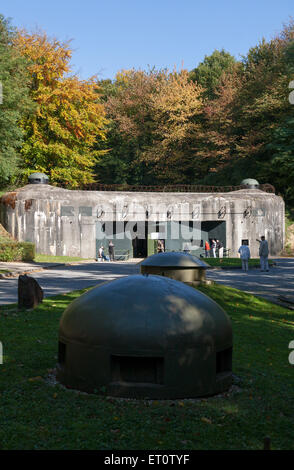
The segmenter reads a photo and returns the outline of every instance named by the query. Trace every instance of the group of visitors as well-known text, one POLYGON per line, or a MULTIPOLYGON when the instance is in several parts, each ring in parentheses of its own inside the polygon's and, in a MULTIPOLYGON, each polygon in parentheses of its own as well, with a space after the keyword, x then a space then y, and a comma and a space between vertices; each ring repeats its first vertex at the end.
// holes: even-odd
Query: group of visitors
MULTIPOLYGON (((262 236, 260 241, 259 239, 255 240, 260 243, 259 250, 260 263, 261 271, 264 272, 268 272, 269 270, 268 258, 269 252, 268 243, 266 239, 265 241, 265 236, 262 236)), ((239 252, 242 263, 242 270, 246 272, 248 271, 248 267, 250 256, 251 256, 250 251, 248 244, 248 240, 243 240, 242 244, 239 249, 238 252, 239 252)))
MULTIPOLYGON (((269 253, 268 243, 265 239, 265 236, 261 236, 261 240, 257 239, 256 241, 260 244, 259 248, 260 266, 262 272, 269 271, 268 257, 269 253)), ((210 245, 208 241, 206 241, 204 246, 205 252, 205 257, 212 257, 216 258, 218 252, 218 257, 221 258, 223 257, 223 245, 220 241, 216 239, 212 239, 210 245)), ((251 256, 250 251, 248 244, 248 240, 243 240, 241 245, 238 251, 242 264, 242 270, 246 272, 248 271, 249 260, 251 256)), ((97 256, 97 261, 114 261, 114 245, 111 239, 108 245, 108 250, 109 256, 105 255, 104 248, 103 246, 100 246, 97 256)), ((160 253, 165 251, 164 240, 158 240, 157 247, 157 252, 160 253)))
POLYGON ((97 261, 114 261, 114 245, 112 241, 113 240, 110 240, 108 246, 108 250, 109 256, 105 255, 104 248, 102 245, 99 247, 97 257, 97 261))
POLYGON ((205 257, 212 257, 216 258, 217 257, 222 258, 223 256, 223 252, 224 248, 222 243, 218 240, 216 239, 212 239, 210 245, 208 241, 205 241, 204 250, 205 248, 205 257), (217 255, 218 253, 218 257, 217 255))

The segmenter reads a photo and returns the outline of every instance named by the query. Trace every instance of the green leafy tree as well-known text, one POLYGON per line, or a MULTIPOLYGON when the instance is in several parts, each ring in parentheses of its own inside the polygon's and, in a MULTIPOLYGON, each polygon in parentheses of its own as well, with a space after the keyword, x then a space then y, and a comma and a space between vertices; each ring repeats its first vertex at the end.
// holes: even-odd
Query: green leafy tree
POLYGON ((294 112, 293 116, 289 117, 274 131, 272 140, 267 146, 268 151, 270 152, 272 156, 268 163, 267 171, 269 176, 274 182, 275 187, 280 193, 284 195, 286 201, 293 207, 294 201, 294 189, 293 185, 294 177, 294 112))
POLYGON ((29 96, 29 76, 27 70, 27 62, 14 47, 13 43, 16 33, 9 20, 5 19, 3 15, 0 15, 0 83, 1 87, 0 108, 0 186, 5 186, 8 182, 17 177, 20 160, 20 149, 23 142, 24 133, 19 123, 33 110, 33 103, 29 96))
MULTIPOLYGON (((210 160, 215 171, 220 174, 234 176, 234 183, 240 182, 245 176, 257 178, 261 182, 268 182, 281 187, 280 183, 272 170, 273 154, 277 163, 277 155, 276 150, 281 144, 281 139, 283 134, 283 145, 286 145, 286 140, 291 138, 291 133, 288 132, 294 107, 290 105, 288 97, 289 93, 289 82, 294 78, 288 59, 291 54, 294 34, 293 22, 284 27, 283 31, 270 41, 263 40, 256 46, 251 48, 243 61, 242 67, 237 66, 221 77, 220 82, 215 91, 216 97, 212 100, 207 100, 205 111, 205 130, 206 144, 203 152, 205 157, 210 160), (272 141, 275 145, 271 146, 272 141)), ((212 175, 212 180, 217 178, 212 175)))
POLYGON ((209 56, 205 56, 204 60, 194 69, 190 73, 190 78, 199 84, 203 87, 203 97, 210 99, 214 99, 216 96, 216 90, 220 82, 220 80, 223 74, 231 71, 234 67, 236 63, 236 59, 229 53, 222 49, 221 51, 216 50, 209 56))

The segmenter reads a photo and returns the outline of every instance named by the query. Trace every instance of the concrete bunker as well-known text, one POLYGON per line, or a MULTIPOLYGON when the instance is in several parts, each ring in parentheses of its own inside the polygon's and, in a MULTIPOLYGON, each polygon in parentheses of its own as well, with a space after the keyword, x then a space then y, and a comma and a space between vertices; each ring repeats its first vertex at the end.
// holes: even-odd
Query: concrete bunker
POLYGON ((275 194, 265 185, 256 184, 250 180, 244 185, 226 192, 226 188, 200 187, 192 187, 185 192, 174 187, 174 191, 164 192, 165 187, 157 191, 142 189, 137 191, 93 190, 69 190, 51 186, 43 176, 36 174, 30 184, 4 195, 0 199, 0 222, 13 237, 20 241, 29 241, 35 244, 37 253, 62 256, 78 256, 84 258, 96 258, 99 247, 104 246, 107 255, 108 244, 111 239, 115 246, 115 260, 125 260, 132 258, 145 258, 157 252, 157 243, 159 239, 164 241, 165 251, 187 251, 198 257, 203 256, 205 242, 216 238, 223 244, 225 254, 238 257, 238 251, 243 239, 248 240, 252 257, 258 257, 259 244, 255 241, 264 235, 268 241, 271 255, 276 255, 283 249, 285 237, 285 207, 283 199, 275 194))
POLYGON ((175 280, 153 275, 134 275, 98 285, 70 304, 63 314, 60 322, 57 379, 68 387, 88 392, 95 392, 115 396, 133 398, 167 399, 188 398, 213 395, 228 389, 232 382, 232 329, 230 319, 221 307, 211 299, 195 289, 175 280))

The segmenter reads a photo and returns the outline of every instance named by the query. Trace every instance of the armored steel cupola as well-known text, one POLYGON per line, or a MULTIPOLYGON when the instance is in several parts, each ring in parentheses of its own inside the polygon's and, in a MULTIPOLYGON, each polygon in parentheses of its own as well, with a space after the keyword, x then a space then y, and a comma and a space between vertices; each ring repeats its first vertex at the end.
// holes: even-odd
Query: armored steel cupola
POLYGON ((259 187, 259 183, 256 179, 248 178, 243 180, 242 179, 241 185, 247 186, 249 190, 250 189, 258 189, 259 187))
POLYGON ((232 377, 232 332, 231 321, 223 309, 210 298, 193 288, 172 279, 151 275, 133 275, 98 285, 70 304, 63 314, 60 322, 57 379, 66 386, 88 392, 104 393, 108 395, 134 398, 167 399, 186 398, 212 395, 230 388, 232 377))
POLYGON ((206 276, 206 271, 209 267, 209 265, 195 256, 188 253, 180 252, 170 252, 166 253, 160 253, 152 255, 147 258, 140 264, 141 274, 153 274, 170 277, 171 278, 192 285, 196 285, 202 282, 205 282, 206 276))
POLYGON ((48 184, 49 182, 49 178, 46 174, 42 173, 34 173, 28 176, 28 183, 31 184, 48 184))

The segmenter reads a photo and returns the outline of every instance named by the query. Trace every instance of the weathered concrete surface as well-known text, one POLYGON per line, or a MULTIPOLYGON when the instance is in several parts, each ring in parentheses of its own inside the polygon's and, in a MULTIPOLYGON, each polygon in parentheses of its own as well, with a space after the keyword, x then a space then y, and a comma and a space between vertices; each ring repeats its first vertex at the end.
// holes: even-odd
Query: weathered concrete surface
MULTIPOLYGON (((95 258, 97 248, 97 223, 117 221, 124 222, 140 221, 145 222, 167 221, 171 224, 181 221, 200 223, 214 221, 218 223, 225 222, 222 229, 225 247, 231 249, 230 256, 237 256, 238 249, 243 239, 248 239, 252 257, 258 256, 259 243, 255 241, 263 235, 268 239, 270 255, 276 255, 283 249, 285 236, 284 220, 285 216, 285 208, 283 198, 257 189, 240 190, 226 193, 150 193, 86 191, 72 191, 47 185, 31 184, 1 197, 0 206, 0 221, 9 233, 19 240, 35 242, 37 252, 54 255, 80 256, 86 258, 95 258)), ((217 233, 210 230, 210 236, 215 237, 217 233)), ((205 236, 202 230, 201 237, 205 236)))

